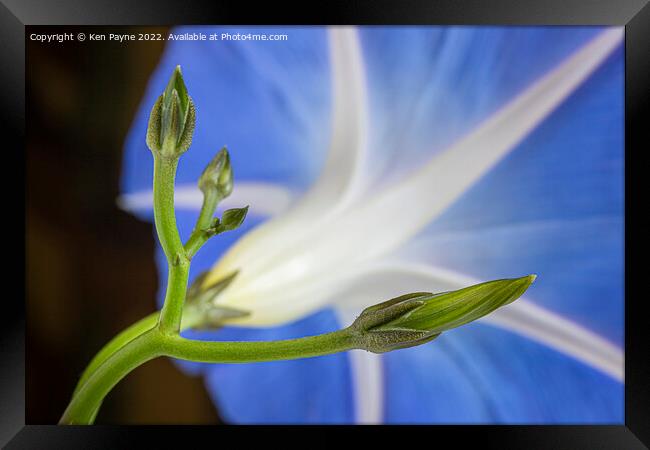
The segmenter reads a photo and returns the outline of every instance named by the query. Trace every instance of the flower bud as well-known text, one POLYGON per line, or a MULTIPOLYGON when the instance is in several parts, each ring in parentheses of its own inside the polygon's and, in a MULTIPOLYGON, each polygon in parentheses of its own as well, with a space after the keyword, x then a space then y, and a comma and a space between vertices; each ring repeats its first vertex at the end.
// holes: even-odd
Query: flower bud
POLYGON ((356 333, 356 343, 359 348, 378 353, 415 346, 433 340, 443 332, 470 322, 486 315, 500 307, 509 304, 521 296, 535 279, 535 274, 520 278, 490 281, 454 291, 435 294, 427 293, 417 293, 404 295, 365 309, 351 326, 356 333))
POLYGON ((247 215, 248 210, 250 206, 247 206, 243 208, 234 208, 226 210, 219 221, 218 220, 213 228, 215 233, 220 233, 237 229, 244 221, 247 215))
POLYGON ((233 177, 229 154, 225 146, 217 153, 206 167, 200 177, 198 183, 199 188, 205 195, 212 190, 217 192, 219 198, 223 199, 227 197, 231 194, 233 187, 233 177))
POLYGON ((168 157, 178 157, 187 150, 191 144, 195 123, 195 111, 194 104, 188 93, 182 77, 180 66, 177 66, 174 71, 164 92, 157 100, 152 109, 149 120, 146 143, 152 151, 168 157))

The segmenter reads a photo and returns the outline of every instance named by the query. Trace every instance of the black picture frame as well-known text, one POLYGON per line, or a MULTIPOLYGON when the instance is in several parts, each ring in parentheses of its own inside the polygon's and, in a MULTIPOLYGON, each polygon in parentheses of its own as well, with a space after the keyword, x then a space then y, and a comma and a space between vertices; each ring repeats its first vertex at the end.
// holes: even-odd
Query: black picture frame
MULTIPOLYGON (((648 352, 648 329, 643 311, 647 299, 642 290, 648 245, 643 238, 648 222, 644 218, 643 201, 648 182, 643 173, 649 165, 649 127, 645 121, 650 104, 650 9, 647 0, 548 0, 543 2, 508 0, 329 0, 325 2, 306 2, 281 8, 281 2, 220 1, 122 0, 61 0, 57 1, 3 0, 0 5, 0 46, 2 57, 2 120, 0 124, 5 144, 5 167, 24 167, 23 154, 25 130, 25 25, 159 25, 215 23, 251 24, 426 24, 509 25, 613 25, 625 27, 625 290, 625 426, 464 426, 408 427, 408 432, 422 434, 432 446, 441 438, 462 444, 466 439, 479 439, 483 448, 637 449, 650 445, 650 374, 648 352)), ((25 425, 24 396, 24 295, 11 294, 13 298, 4 298, 6 316, 0 331, 0 443, 10 449, 38 448, 130 448, 138 446, 166 448, 206 440, 217 445, 233 433, 247 432, 248 428, 235 426, 221 427, 172 426, 168 427, 110 427, 106 426, 72 427, 25 425)), ((405 427, 328 427, 326 433, 363 433, 365 438, 405 432, 405 427)), ((284 427, 255 427, 256 437, 286 436, 284 427)), ((24 232, 24 221, 12 220, 15 235, 24 232)), ((24 211, 20 198, 14 194, 17 204, 13 211, 24 211)), ((309 426, 299 431, 324 433, 309 426)), ((10 182, 5 169, 4 184, 10 182)), ((14 261, 18 252, 11 250, 14 261)))

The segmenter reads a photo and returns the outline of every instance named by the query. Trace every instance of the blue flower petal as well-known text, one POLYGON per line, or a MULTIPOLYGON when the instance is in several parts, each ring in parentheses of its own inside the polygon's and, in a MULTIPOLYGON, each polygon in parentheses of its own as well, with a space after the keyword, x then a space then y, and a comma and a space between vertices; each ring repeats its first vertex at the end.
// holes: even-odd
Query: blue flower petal
POLYGON ((375 174, 387 171, 395 177, 429 159, 433 154, 446 148, 473 128, 539 78, 551 70, 601 31, 600 27, 484 27, 447 26, 443 27, 376 27, 360 28, 368 77, 372 129, 370 145, 375 174))
POLYGON ((622 424, 624 419, 623 385, 603 374, 537 343, 502 330, 478 323, 473 323, 460 329, 447 332, 431 343, 419 347, 391 352, 385 356, 386 397, 385 401, 386 421, 390 423, 459 423, 476 424, 497 423, 520 424, 622 424))

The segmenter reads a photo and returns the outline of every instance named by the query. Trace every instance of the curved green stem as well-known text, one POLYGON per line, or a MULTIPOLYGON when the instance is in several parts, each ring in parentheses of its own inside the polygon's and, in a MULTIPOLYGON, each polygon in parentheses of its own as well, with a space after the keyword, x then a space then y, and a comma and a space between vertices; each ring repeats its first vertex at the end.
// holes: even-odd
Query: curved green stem
POLYGON ((92 422, 104 398, 117 383, 132 370, 146 362, 162 354, 162 334, 155 328, 135 338, 107 359, 88 379, 73 397, 60 420, 59 424, 88 424, 92 422))
MULTIPOLYGON (((136 337, 155 327, 158 321, 160 312, 156 311, 133 324, 118 334, 110 341, 95 355, 82 374, 78 382, 73 395, 75 395, 93 372, 105 361, 113 354, 136 337)), ((202 318, 199 310, 191 307, 186 307, 183 311, 181 327, 181 331, 187 329, 197 326, 201 323, 202 318)))
POLYGON ((59 424, 91 424, 104 398, 121 379, 138 366, 158 356, 166 356, 198 362, 219 363, 245 363, 297 359, 332 354, 356 348, 354 331, 349 328, 325 334, 289 340, 257 342, 207 342, 190 340, 162 333, 159 329, 154 327, 133 339, 110 356, 91 373, 72 399, 61 419, 59 424))
POLYGON ((153 328, 156 324, 158 320, 159 312, 155 312, 143 318, 118 334, 110 341, 95 355, 82 374, 72 395, 76 395, 79 390, 89 377, 104 361, 121 348, 136 337, 153 328))

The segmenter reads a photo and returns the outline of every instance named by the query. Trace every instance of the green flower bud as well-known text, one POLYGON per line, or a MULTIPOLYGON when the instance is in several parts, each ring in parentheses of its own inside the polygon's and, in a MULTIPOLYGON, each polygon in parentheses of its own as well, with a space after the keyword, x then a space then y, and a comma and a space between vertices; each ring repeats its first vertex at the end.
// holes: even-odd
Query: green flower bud
POLYGON ((217 192, 220 199, 224 199, 231 194, 233 187, 233 177, 229 154, 225 146, 217 153, 206 167, 199 179, 198 184, 201 191, 206 195, 209 191, 213 190, 217 192))
POLYGON ((216 224, 215 228, 218 233, 234 230, 238 228, 244 221, 247 215, 248 210, 250 206, 247 206, 243 208, 235 208, 226 210, 223 214, 220 221, 216 224))
POLYGON ((490 281, 454 291, 435 294, 427 293, 417 293, 404 295, 365 309, 351 326, 356 333, 357 347, 376 353, 381 353, 397 349, 411 347, 433 340, 445 331, 466 324, 486 315, 500 307, 508 304, 520 297, 535 280, 535 274, 520 278, 490 281))
POLYGON ((146 141, 149 148, 153 151, 169 157, 178 157, 187 150, 191 144, 195 123, 195 111, 194 104, 188 93, 182 77, 180 66, 177 66, 174 71, 166 88, 162 95, 158 98, 151 111, 148 127, 146 141))

